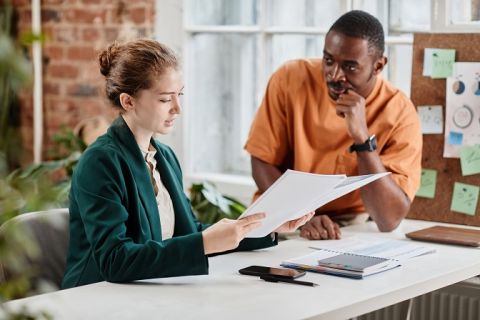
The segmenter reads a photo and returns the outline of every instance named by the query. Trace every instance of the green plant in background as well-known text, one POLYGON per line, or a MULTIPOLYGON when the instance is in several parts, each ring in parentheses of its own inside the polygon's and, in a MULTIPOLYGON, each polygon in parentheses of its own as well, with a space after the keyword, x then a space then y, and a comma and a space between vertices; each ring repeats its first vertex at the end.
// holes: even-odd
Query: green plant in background
POLYGON ((0 210, 7 208, 11 208, 13 206, 3 205, 3 201, 14 201, 20 205, 16 209, 18 214, 33 211, 43 210, 68 206, 68 195, 70 187, 70 179, 68 173, 78 161, 81 153, 73 153, 69 158, 53 161, 48 161, 28 166, 24 169, 17 169, 9 174, 6 178, 0 180, 10 188, 10 194, 8 198, 0 199, 0 210))
POLYGON ((210 224, 214 223, 224 218, 236 219, 245 211, 246 207, 242 203, 235 199, 222 194, 216 189, 214 185, 208 182, 204 182, 199 184, 192 184, 190 191, 190 200, 195 214, 200 222, 210 224))
POLYGON ((63 126, 59 132, 53 135, 53 140, 55 147, 48 152, 51 159, 64 159, 69 157, 73 154, 78 153, 82 153, 87 147, 84 141, 69 127, 63 126))
POLYGON ((35 276, 35 270, 31 269, 29 261, 39 254, 36 244, 25 230, 16 224, 4 222, 24 212, 64 206, 68 192, 69 184, 65 183, 56 183, 52 181, 50 169, 43 165, 36 165, 24 170, 16 170, 5 178, 0 180, 0 227, 2 231, 0 235, 0 260, 3 268, 0 272, 7 272, 9 276, 6 281, 0 281, 0 318, 12 320, 17 319, 52 319, 47 313, 40 311, 33 312, 25 308, 18 310, 8 310, 1 302, 23 297, 41 292, 33 288, 31 279, 35 276))
POLYGON ((19 48, 13 40, 11 36, 12 32, 11 30, 13 10, 12 5, 3 5, 0 9, 0 158, 5 161, 0 169, 0 174, 5 174, 9 168, 18 166, 21 148, 18 148, 21 144, 20 136, 18 130, 18 103, 17 94, 24 86, 30 82, 31 65, 27 58, 21 53, 19 48))
POLYGON ((8 281, 0 282, 0 319, 52 319, 46 312, 31 312, 26 309, 11 311, 5 309, 1 302, 16 298, 24 297, 32 294, 41 293, 31 286, 31 280, 35 273, 30 267, 29 260, 35 258, 38 253, 38 248, 25 231, 16 224, 3 224, 8 220, 25 212, 43 210, 68 206, 68 194, 70 187, 70 178, 63 172, 78 160, 79 154, 74 154, 69 158, 62 160, 46 162, 36 165, 32 165, 24 169, 17 169, 4 178, 0 178, 0 225, 3 229, 0 235, 0 260, 2 264, 9 273, 8 281))
MULTIPOLYGON (((59 161, 52 161, 29 166, 24 169, 18 169, 21 152, 21 142, 18 125, 18 93, 29 84, 32 71, 31 64, 13 38, 11 27, 12 25, 13 7, 9 3, 0 5, 0 226, 2 230, 0 237, 0 260, 4 268, 8 271, 13 271, 15 275, 7 281, 0 282, 0 319, 50 319, 47 314, 40 312, 30 312, 25 309, 13 311, 6 310, 2 302, 8 299, 22 297, 33 293, 30 284, 32 273, 27 267, 26 261, 36 255, 38 251, 36 246, 24 231, 15 224, 3 224, 8 220, 24 212, 40 210, 55 207, 65 206, 69 185, 64 173, 67 169, 78 158, 75 154, 70 158, 59 161), (21 251, 25 255, 18 255, 21 251)), ((41 39, 41 35, 25 34, 21 38, 24 45, 41 39)), ((0 273, 5 270, 1 268, 0 273)))

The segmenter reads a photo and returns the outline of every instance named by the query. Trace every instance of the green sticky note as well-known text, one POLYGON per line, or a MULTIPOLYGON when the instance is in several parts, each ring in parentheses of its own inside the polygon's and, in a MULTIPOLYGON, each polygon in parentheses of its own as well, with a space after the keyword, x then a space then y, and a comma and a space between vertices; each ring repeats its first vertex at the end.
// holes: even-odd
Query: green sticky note
POLYGON ((480 187, 461 183, 455 182, 452 201, 451 206, 451 211, 463 213, 469 215, 475 215, 478 198, 480 187))
POLYGON ((434 198, 435 194, 436 182, 437 176, 437 172, 436 170, 428 169, 422 169, 421 176, 421 185, 419 189, 416 194, 416 196, 421 197, 430 198, 434 198))
POLYGON ((475 145, 473 146, 466 146, 460 149, 460 158, 462 173, 465 177, 467 175, 471 175, 480 173, 480 145, 475 145))
POLYGON ((436 79, 443 79, 452 76, 453 72, 453 65, 455 61, 455 49, 433 49, 432 52, 432 67, 431 78, 436 79))

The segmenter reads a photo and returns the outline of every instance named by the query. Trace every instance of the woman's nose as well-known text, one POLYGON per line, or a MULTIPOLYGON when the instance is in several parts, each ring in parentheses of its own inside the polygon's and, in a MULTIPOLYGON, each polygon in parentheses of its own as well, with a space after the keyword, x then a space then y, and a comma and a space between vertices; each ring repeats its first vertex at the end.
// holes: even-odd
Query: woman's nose
POLYGON ((178 114, 182 113, 181 112, 181 103, 179 97, 174 97, 173 100, 173 107, 171 111, 171 113, 178 114))

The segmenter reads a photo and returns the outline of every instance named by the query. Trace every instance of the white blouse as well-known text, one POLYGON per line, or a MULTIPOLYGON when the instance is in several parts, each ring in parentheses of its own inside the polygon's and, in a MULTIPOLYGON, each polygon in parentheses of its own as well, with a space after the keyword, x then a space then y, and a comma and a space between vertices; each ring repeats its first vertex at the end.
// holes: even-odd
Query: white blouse
POLYGON ((172 201, 168 191, 164 185, 161 179, 160 174, 156 167, 157 162, 154 157, 157 151, 150 145, 148 151, 141 150, 146 162, 150 175, 156 198, 159 214, 161 226, 162 236, 162 240, 164 240, 172 238, 174 231, 175 222, 175 218, 172 201))

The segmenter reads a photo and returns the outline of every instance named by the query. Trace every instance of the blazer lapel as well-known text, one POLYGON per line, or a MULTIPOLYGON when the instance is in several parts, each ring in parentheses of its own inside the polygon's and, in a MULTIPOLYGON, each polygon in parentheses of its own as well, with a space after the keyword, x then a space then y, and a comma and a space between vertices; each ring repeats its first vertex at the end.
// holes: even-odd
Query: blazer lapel
POLYGON ((150 230, 153 240, 161 241, 161 228, 158 209, 154 192, 147 166, 133 134, 123 118, 120 115, 112 124, 109 130, 114 136, 119 143, 130 166, 137 188, 139 197, 144 208, 150 225, 150 230))

